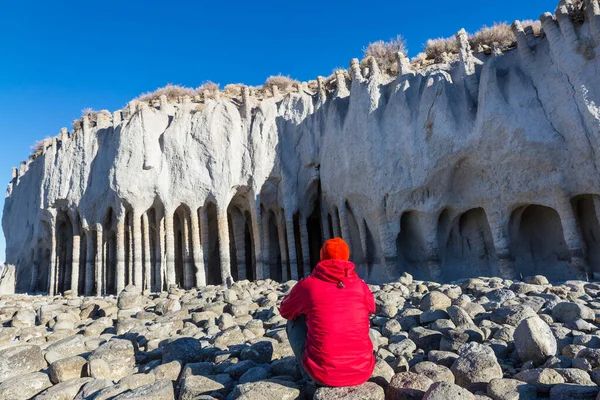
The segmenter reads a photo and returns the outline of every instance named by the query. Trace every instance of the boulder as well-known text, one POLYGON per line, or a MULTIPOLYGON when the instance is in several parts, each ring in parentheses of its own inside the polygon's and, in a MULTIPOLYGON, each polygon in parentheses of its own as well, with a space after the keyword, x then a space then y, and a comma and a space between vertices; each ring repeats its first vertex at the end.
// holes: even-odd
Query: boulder
POLYGON ((525 319, 519 324, 514 333, 514 343, 520 359, 524 362, 531 361, 536 365, 544 363, 549 356, 554 356, 557 352, 557 341, 549 327, 543 320, 536 316, 525 319))
POLYGON ((46 368, 47 364, 44 358, 40 347, 36 345, 24 344, 7 344, 0 347, 0 383, 10 378, 34 372, 38 372, 42 369, 46 368))
MULTIPOLYGON (((376 384, 371 382, 368 382, 361 385, 348 387, 339 387, 331 388, 325 387, 317 389, 313 398, 315 400, 384 400, 386 399, 384 390, 376 384)), ((273 400, 277 400, 275 397, 273 400)))

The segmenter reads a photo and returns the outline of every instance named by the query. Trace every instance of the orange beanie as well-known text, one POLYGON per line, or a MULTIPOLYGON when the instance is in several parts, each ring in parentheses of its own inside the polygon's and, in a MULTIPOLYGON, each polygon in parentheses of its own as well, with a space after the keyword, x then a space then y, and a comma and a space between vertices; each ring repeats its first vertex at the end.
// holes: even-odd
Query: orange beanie
POLYGON ((350 250, 348 245, 343 239, 339 238, 335 238, 326 241, 322 247, 320 253, 320 257, 321 261, 330 259, 343 260, 347 261, 350 257, 350 250))

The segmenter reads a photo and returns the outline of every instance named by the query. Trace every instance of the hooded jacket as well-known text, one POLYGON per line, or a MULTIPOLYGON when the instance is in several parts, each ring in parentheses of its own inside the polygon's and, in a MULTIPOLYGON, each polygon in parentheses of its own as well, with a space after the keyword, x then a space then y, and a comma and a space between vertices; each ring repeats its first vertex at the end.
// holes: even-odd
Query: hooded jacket
POLYGON ((369 336, 370 323, 369 316, 375 312, 374 296, 366 284, 355 272, 355 266, 351 261, 333 260, 327 260, 319 262, 309 277, 297 283, 292 290, 283 300, 280 307, 281 316, 289 320, 295 320, 300 314, 305 316, 308 330, 302 364, 309 375, 317 381, 329 386, 350 386, 359 385, 367 381, 372 374, 375 364, 372 343, 369 336))

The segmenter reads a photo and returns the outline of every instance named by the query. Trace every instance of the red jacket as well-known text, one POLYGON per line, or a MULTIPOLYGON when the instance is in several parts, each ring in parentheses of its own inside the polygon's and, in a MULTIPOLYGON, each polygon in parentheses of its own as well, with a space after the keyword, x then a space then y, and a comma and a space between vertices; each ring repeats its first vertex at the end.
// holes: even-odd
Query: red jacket
POLYGON ((305 315, 308 331, 302 363, 308 374, 316 380, 328 386, 350 386, 359 385, 367 381, 372 374, 375 364, 372 343, 369 336, 370 323, 369 316, 375 312, 374 296, 364 281, 357 276, 353 262, 338 260, 326 260, 320 262, 309 277, 297 283, 292 290, 283 300, 280 307, 281 316, 292 321, 300 315, 305 315))

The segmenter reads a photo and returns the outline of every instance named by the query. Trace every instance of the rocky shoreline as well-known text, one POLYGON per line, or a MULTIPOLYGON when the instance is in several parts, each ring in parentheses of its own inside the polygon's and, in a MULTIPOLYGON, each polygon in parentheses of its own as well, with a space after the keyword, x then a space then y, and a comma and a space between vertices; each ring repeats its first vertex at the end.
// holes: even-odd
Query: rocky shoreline
POLYGON ((552 285, 542 276, 526 278, 524 282, 504 280, 499 278, 473 278, 454 284, 415 281, 406 273, 397 282, 370 286, 377 302, 377 313, 372 317, 371 336, 378 361, 372 379, 362 386, 349 388, 319 388, 302 380, 285 332, 286 321, 279 315, 278 304, 296 281, 281 284, 270 280, 236 282, 231 287, 213 286, 187 291, 173 288, 167 293, 141 293, 131 285, 117 297, 98 297, 50 296, 7 295, 0 298, 0 399, 154 399, 261 399, 481 399, 596 399, 600 391, 600 282, 570 281, 552 285))

